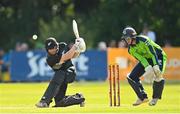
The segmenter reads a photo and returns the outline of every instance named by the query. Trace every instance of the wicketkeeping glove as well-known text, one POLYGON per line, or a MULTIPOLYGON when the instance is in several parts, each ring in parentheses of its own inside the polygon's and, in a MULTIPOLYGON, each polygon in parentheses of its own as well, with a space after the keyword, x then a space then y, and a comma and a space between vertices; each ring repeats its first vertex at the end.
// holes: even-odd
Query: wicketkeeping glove
POLYGON ((144 81, 148 83, 151 83, 153 80, 155 75, 153 69, 151 65, 147 66, 145 69, 145 73, 143 74, 144 78, 144 81))
POLYGON ((160 69, 159 70, 159 65, 155 65, 154 67, 153 65, 154 74, 155 72, 156 77, 160 77, 158 78, 162 77, 162 73, 160 69))

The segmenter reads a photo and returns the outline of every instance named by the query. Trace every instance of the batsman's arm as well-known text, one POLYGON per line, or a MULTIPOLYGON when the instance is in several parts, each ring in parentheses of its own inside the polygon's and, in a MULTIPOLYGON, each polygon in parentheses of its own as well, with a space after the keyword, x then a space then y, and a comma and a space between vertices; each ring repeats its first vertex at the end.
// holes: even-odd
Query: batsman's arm
POLYGON ((60 62, 61 64, 70 59, 74 57, 74 56, 77 52, 77 46, 74 44, 71 49, 64 54, 62 56, 60 60, 60 62))
POLYGON ((79 56, 80 54, 80 52, 75 52, 73 56, 73 58, 75 58, 79 56))

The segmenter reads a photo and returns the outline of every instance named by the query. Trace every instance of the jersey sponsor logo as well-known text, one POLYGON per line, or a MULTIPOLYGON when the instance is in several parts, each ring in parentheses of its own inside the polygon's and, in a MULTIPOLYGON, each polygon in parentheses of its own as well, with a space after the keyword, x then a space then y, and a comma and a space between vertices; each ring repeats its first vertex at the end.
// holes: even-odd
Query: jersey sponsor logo
POLYGON ((62 55, 65 54, 65 50, 63 50, 62 53, 62 55))
POLYGON ((161 65, 162 65, 162 60, 158 60, 158 64, 161 65))

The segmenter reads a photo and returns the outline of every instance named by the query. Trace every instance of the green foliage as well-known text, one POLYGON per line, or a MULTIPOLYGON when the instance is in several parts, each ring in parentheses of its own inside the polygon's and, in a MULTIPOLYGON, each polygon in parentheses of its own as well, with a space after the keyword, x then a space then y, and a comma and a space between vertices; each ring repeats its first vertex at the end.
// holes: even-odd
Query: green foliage
POLYGON ((67 42, 71 42, 73 40, 74 43, 74 37, 72 33, 72 28, 71 21, 69 20, 65 21, 60 18, 60 17, 57 16, 53 18, 51 22, 47 23, 42 20, 41 19, 39 23, 40 27, 39 25, 40 34, 39 39, 40 39, 39 42, 44 43, 44 40, 45 42, 46 38, 50 37, 54 37, 58 40, 56 41, 62 42, 60 41, 67 42))
POLYGON ((174 45, 179 47, 180 41, 178 33, 180 27, 178 23, 178 21, 180 18, 178 11, 178 7, 180 6, 180 2, 177 2, 177 0, 145 0, 147 1, 141 0, 101 0, 101 3, 98 9, 92 12, 89 21, 93 22, 92 23, 91 26, 93 26, 95 35, 96 42, 103 40, 107 42, 108 42, 112 39, 120 40, 122 30, 125 26, 129 25, 133 27, 137 30, 138 33, 141 33, 143 26, 144 22, 149 24, 151 29, 156 32, 157 38, 157 42, 162 45, 163 45, 165 40, 169 40, 174 45))
POLYGON ((1 37, 0 42, 0 46, 5 49, 9 49, 13 48, 16 42, 27 42, 31 48, 42 47, 45 39, 50 36, 55 37, 60 41, 73 42, 73 38, 72 27, 71 23, 74 18, 77 20, 79 27, 80 35, 86 39, 89 48, 96 47, 97 43, 102 40, 108 42, 112 39, 119 41, 121 36, 121 32, 124 27, 128 25, 135 27, 138 33, 140 33, 145 22, 149 24, 151 29, 156 32, 157 36, 157 42, 163 46, 165 40, 169 40, 175 46, 179 46, 180 42, 180 37, 178 33, 180 26, 180 16, 179 12, 180 2, 177 0, 113 0, 0 0, 0 33, 1 37), (32 41, 32 34, 37 34, 40 38, 36 41, 32 41))

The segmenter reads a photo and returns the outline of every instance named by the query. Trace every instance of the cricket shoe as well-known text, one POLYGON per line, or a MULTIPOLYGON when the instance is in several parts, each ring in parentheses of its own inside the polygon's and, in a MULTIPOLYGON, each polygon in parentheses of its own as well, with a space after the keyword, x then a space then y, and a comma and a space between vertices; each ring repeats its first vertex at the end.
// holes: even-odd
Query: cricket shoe
POLYGON ((48 108, 50 106, 46 103, 47 102, 41 101, 36 104, 35 105, 36 107, 41 108, 48 108))
POLYGON ((85 107, 85 102, 81 102, 80 105, 80 107, 85 107))
POLYGON ((138 98, 136 102, 132 104, 134 105, 132 106, 137 106, 143 103, 145 103, 149 101, 148 98, 146 98, 143 100, 142 100, 138 98))
POLYGON ((149 106, 153 106, 157 104, 158 98, 154 98, 149 102, 149 106))
POLYGON ((80 104, 80 107, 85 107, 85 99, 83 95, 84 94, 78 93, 76 93, 76 95, 77 97, 82 99, 83 100, 80 104))

